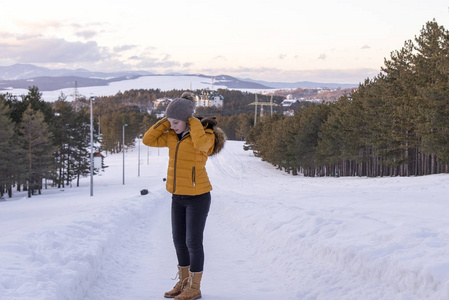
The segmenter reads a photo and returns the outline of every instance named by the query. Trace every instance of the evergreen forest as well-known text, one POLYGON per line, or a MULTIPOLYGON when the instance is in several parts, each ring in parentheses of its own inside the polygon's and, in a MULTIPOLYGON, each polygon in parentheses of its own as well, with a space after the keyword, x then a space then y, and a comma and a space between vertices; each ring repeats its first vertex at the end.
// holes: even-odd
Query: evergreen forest
POLYGON ((247 138, 248 145, 264 160, 292 174, 302 173, 306 176, 414 176, 448 172, 449 156, 449 32, 432 20, 423 26, 419 36, 405 42, 403 48, 392 52, 390 58, 385 60, 380 72, 374 79, 366 79, 357 90, 333 103, 314 104, 300 107, 291 118, 279 115, 264 119, 251 129, 247 138))
MULTIPOLYGON (((54 103, 45 102, 37 86, 31 86, 26 95, 16 96, 6 93, 0 95, 0 198, 11 197, 14 191, 27 190, 30 197, 51 185, 62 189, 68 186, 78 186, 81 177, 90 175, 90 104, 92 100, 93 140, 93 151, 104 156, 113 153, 120 153, 136 145, 143 134, 158 120, 158 116, 165 110, 165 105, 154 109, 153 104, 155 99, 180 97, 184 90, 175 90, 162 92, 158 89, 130 90, 112 96, 89 99, 82 97, 70 102, 63 93, 54 103)), ((255 94, 240 91, 218 90, 228 101, 220 108, 197 108, 196 116, 200 117, 215 115, 230 139, 245 140, 254 119, 252 109, 248 104, 254 101, 255 94)), ((101 168, 94 168, 94 175, 108 166, 102 164, 101 168)), ((276 101, 282 101, 282 97, 277 97, 276 101)))

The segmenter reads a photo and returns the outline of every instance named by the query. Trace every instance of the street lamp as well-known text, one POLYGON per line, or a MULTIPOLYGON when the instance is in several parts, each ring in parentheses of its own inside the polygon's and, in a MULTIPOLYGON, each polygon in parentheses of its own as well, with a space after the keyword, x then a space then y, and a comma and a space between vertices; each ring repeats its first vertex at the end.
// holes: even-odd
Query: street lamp
POLYGON ((138 177, 140 177, 140 145, 142 137, 142 135, 141 133, 138 137, 138 177))
POLYGON ((93 196, 93 102, 95 99, 95 97, 90 97, 90 144, 91 148, 90 157, 90 196, 93 196))
POLYGON ((123 131, 122 129, 123 135, 122 145, 123 149, 123 185, 125 185, 125 127, 129 125, 128 124, 124 124, 123 127, 123 131))

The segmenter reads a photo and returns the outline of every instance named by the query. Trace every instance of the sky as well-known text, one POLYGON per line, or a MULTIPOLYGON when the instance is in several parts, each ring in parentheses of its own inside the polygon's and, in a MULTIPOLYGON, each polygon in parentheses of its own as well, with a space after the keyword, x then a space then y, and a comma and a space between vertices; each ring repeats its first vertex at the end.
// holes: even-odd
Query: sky
POLYGON ((143 70, 161 74, 171 73, 217 75, 224 74, 240 78, 284 82, 313 81, 317 82, 358 83, 377 75, 391 52, 403 48, 404 42, 418 36, 425 23, 435 19, 439 24, 449 29, 449 2, 444 0, 380 0, 376 1, 344 0, 321 0, 309 1, 287 0, 239 0, 217 1, 195 0, 188 1, 176 0, 152 1, 130 0, 123 1, 99 0, 92 1, 82 0, 70 2, 50 0, 30 1, 17 0, 8 2, 0 11, 0 66, 8 66, 17 63, 27 63, 50 68, 83 68, 93 71, 118 71, 143 70))

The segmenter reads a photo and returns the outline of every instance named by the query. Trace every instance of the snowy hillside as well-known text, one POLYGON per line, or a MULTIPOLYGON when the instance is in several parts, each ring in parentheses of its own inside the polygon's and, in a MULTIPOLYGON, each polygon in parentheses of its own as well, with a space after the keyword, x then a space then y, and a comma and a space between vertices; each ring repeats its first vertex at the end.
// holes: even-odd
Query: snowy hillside
MULTIPOLYGON (((206 262, 202 286, 203 299, 295 299, 420 300, 425 299, 440 300, 449 299, 449 226, 448 209, 449 175, 401 178, 308 178, 286 174, 244 151, 242 142, 228 141, 223 152, 208 161, 207 168, 213 185, 211 209, 205 233, 206 262)), ((138 149, 126 153, 125 185, 122 185, 122 154, 107 156, 104 163, 110 167, 94 179, 94 197, 89 197, 89 177, 83 180, 80 187, 44 190, 42 195, 27 199, 22 191, 0 203, 0 299, 17 300, 139 300, 162 299, 165 291, 171 289, 175 282, 170 279, 176 275, 176 260, 170 233, 170 195, 165 191, 164 180, 167 164, 167 151, 141 146, 140 177, 138 177, 138 149), (151 192, 143 196, 138 192, 145 187, 151 192)))
MULTIPOLYGON (((78 90, 80 94, 88 98, 92 96, 111 96, 124 91, 132 89, 160 89, 163 91, 177 89, 195 89, 211 88, 211 81, 206 78, 198 76, 143 76, 136 79, 127 80, 112 82, 109 85, 105 86, 79 87, 78 90)), ((67 88, 53 91, 41 91, 43 99, 50 102, 56 101, 62 92, 66 96, 69 101, 73 100, 74 88, 67 88)), ((28 89, 12 89, 1 91, 1 93, 8 93, 19 96, 28 93, 28 89)), ((216 88, 226 88, 224 87, 215 85, 216 88)), ((30 81, 29 85, 32 86, 34 82, 30 81)))
POLYGON ((20 96, 28 93, 29 86, 37 86, 42 93, 44 100, 53 102, 63 93, 72 101, 75 88, 75 82, 77 82, 78 89, 84 97, 97 96, 108 96, 131 89, 160 89, 164 91, 176 89, 190 89, 194 90, 208 88, 212 88, 212 75, 214 79, 213 88, 219 88, 230 89, 260 93, 280 89, 296 89, 300 88, 309 89, 327 88, 336 89, 356 88, 359 84, 322 83, 305 81, 297 82, 274 82, 255 80, 249 78, 241 79, 227 75, 177 74, 168 74, 164 75, 143 71, 108 72, 92 72, 85 69, 52 69, 26 64, 17 64, 9 66, 0 66, 0 93, 8 92, 14 95, 20 96))
MULTIPOLYGON (((78 92, 87 98, 94 96, 111 96, 121 92, 133 89, 158 89, 165 91, 177 89, 178 90, 193 90, 211 88, 212 86, 212 79, 202 76, 168 76, 170 75, 164 76, 144 76, 134 79, 110 82, 108 86, 101 86, 79 87, 78 92)), ((43 100, 50 102, 56 101, 62 92, 66 96, 69 101, 74 99, 73 95, 75 90, 74 88, 67 88, 51 91, 41 91, 43 100)), ((28 89, 8 89, 0 91, 3 94, 8 93, 19 96, 28 94, 28 89)), ((268 90, 256 89, 235 88, 239 90, 253 92, 262 92, 268 90)), ((222 88, 226 89, 227 85, 222 85, 218 82, 214 82, 214 89, 222 88)), ((29 81, 29 87, 34 85, 32 78, 29 81)))

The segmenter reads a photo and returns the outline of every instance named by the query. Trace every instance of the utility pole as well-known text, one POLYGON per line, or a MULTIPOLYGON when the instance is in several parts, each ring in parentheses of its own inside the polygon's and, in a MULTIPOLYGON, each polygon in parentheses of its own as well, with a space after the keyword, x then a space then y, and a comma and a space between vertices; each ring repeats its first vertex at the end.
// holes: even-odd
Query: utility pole
POLYGON ((140 177, 140 147, 142 136, 142 134, 139 134, 138 139, 138 177, 140 177))
POLYGON ((258 98, 256 93, 255 96, 255 113, 254 122, 254 126, 256 125, 257 121, 257 112, 258 98))
POLYGON ((91 148, 90 155, 90 196, 93 196, 93 102, 95 98, 94 97, 90 97, 90 144, 91 148))
POLYGON ((123 134, 122 139, 123 161, 123 185, 125 185, 125 127, 129 125, 128 124, 124 124, 123 127, 123 131, 122 129, 123 134))
POLYGON ((271 98, 270 102, 259 102, 258 99, 257 94, 255 94, 255 102, 250 103, 249 105, 254 105, 255 107, 254 125, 255 126, 257 122, 257 106, 260 105, 261 107, 261 117, 263 114, 263 107, 264 105, 268 105, 271 106, 271 116, 273 113, 273 106, 279 106, 275 103, 273 103, 273 96, 271 96, 271 98))

